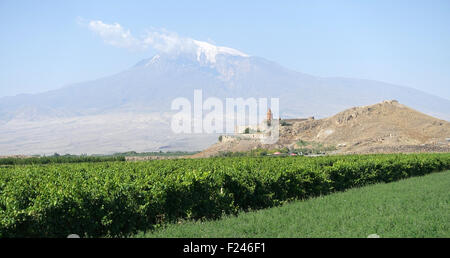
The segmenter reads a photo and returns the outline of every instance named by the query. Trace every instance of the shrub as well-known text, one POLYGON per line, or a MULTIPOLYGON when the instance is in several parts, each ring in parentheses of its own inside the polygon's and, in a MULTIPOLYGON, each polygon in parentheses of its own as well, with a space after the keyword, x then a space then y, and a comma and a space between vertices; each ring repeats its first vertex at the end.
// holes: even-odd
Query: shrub
POLYGON ((62 156, 56 153, 52 156, 46 157, 35 157, 17 158, 13 157, 7 158, 0 158, 0 165, 23 165, 42 164, 65 163, 69 163, 92 162, 97 162, 120 161, 124 161, 126 160, 124 156, 82 156, 66 155, 62 156))

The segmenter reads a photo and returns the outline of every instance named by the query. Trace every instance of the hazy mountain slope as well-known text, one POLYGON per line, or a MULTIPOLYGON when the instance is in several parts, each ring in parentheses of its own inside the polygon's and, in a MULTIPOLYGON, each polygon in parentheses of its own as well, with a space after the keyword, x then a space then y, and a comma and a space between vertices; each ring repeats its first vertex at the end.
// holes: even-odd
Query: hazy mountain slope
MULTIPOLYGON (((294 71, 262 58, 249 56, 226 48, 215 48, 207 45, 195 54, 159 55, 141 61, 126 71, 96 80, 75 84, 40 94, 25 94, 13 97, 0 98, 0 146, 1 154, 19 154, 23 152, 41 153, 45 150, 78 152, 102 152, 107 148, 102 148, 96 151, 96 146, 106 145, 116 146, 114 150, 134 150, 137 146, 135 142, 150 141, 141 134, 130 135, 123 131, 114 138, 91 140, 87 135, 111 134, 115 127, 121 127, 125 123, 139 127, 133 116, 138 115, 146 115, 160 124, 145 123, 146 135, 151 135, 154 140, 145 150, 156 150, 163 146, 186 150, 193 150, 194 146, 177 143, 170 130, 170 115, 162 115, 169 111, 172 100, 178 97, 192 99, 194 89, 203 89, 203 99, 211 96, 225 100, 226 97, 279 97, 281 117, 326 117, 346 108, 379 102, 385 99, 395 99, 422 112, 450 121, 450 101, 442 98, 409 88, 373 81, 342 78, 321 78, 294 71), (67 119, 78 125, 77 137, 62 148, 58 136, 76 134, 64 125, 67 119), (91 129, 92 123, 85 123, 89 119, 100 121, 110 120, 116 114, 121 117, 127 112, 127 122, 122 121, 118 124, 98 123, 91 129), (27 144, 29 138, 33 145, 27 144)), ((205 140, 197 141, 195 149, 207 147, 215 139, 212 135, 205 138, 197 137, 205 140)), ((177 137, 192 138, 191 134, 177 137)))
POLYGON ((194 89, 203 89, 204 97, 213 96, 221 98, 230 97, 280 97, 281 112, 286 116, 308 116, 313 115, 321 117, 330 115, 341 109, 359 105, 366 105, 386 99, 395 99, 421 111, 445 119, 450 120, 450 101, 413 89, 374 81, 340 78, 320 78, 289 70, 277 64, 258 57, 250 57, 218 55, 214 64, 203 64, 187 56, 180 55, 175 57, 158 55, 151 59, 143 60, 133 67, 119 74, 88 82, 76 84, 56 90, 34 95, 22 95, 0 99, 0 119, 5 120, 13 119, 17 116, 27 118, 46 116, 58 117, 65 116, 103 113, 120 109, 152 111, 168 111, 172 100, 177 97, 192 97, 194 89))
POLYGON ((0 155, 25 154, 23 155, 44 154, 50 155, 56 152, 60 153, 83 154, 107 154, 134 150, 138 152, 145 152, 151 150, 200 150, 217 140, 218 135, 191 135, 173 134, 170 130, 167 115, 148 113, 144 114, 132 113, 110 113, 112 114, 89 115, 66 118, 48 119, 33 121, 13 120, 0 126, 0 155))

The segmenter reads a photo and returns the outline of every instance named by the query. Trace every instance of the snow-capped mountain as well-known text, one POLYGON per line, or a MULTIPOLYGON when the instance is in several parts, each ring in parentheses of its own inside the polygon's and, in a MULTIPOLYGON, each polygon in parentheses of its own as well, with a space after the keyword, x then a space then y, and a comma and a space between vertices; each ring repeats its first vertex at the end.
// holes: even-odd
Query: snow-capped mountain
POLYGON ((175 136, 170 133, 170 106, 173 99, 181 96, 192 100, 194 89, 203 89, 203 98, 214 97, 225 99, 227 97, 255 97, 280 98, 280 111, 282 117, 305 117, 309 116, 322 117, 329 116, 353 106, 368 105, 390 99, 396 99, 401 103, 423 112, 450 121, 450 101, 410 88, 376 81, 342 78, 330 78, 316 77, 291 70, 263 58, 251 56, 234 49, 215 46, 207 42, 194 41, 192 49, 175 54, 161 53, 150 58, 142 60, 132 67, 120 73, 96 80, 70 85, 60 89, 39 94, 0 98, 0 154, 23 153, 25 149, 32 153, 50 152, 93 153, 131 150, 142 151, 156 150, 160 148, 192 150, 206 147, 215 141, 216 137, 207 136, 205 141, 193 140, 193 136, 175 136), (137 128, 144 128, 136 133, 137 128))
POLYGON ((194 40, 194 44, 196 45, 196 55, 197 61, 203 64, 215 64, 216 62, 216 56, 221 55, 228 55, 235 56, 248 57, 248 55, 234 49, 226 47, 216 46, 206 42, 194 40))

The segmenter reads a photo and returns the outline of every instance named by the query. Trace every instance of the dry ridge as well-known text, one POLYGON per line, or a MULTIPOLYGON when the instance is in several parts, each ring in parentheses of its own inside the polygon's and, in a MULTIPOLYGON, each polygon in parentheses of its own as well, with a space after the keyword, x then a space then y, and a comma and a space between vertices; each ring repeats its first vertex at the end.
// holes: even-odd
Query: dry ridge
POLYGON ((225 142, 218 142, 202 152, 194 155, 193 157, 205 157, 217 155, 221 152, 228 152, 247 151, 258 148, 274 149, 287 147, 291 149, 301 148, 301 142, 306 143, 320 144, 324 146, 331 146, 334 150, 329 153, 394 153, 401 152, 405 153, 412 152, 450 152, 450 122, 438 119, 419 112, 399 103, 395 99, 368 106, 354 107, 341 112, 331 117, 317 120, 309 119, 303 121, 285 120, 288 124, 280 127, 280 139, 276 144, 264 145, 257 140, 237 140, 225 142))

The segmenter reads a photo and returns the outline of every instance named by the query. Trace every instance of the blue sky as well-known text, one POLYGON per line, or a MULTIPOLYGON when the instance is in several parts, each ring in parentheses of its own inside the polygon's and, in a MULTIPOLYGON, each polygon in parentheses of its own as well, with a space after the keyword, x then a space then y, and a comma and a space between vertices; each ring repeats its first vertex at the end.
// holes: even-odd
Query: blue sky
POLYGON ((211 1, 112 1, 98 1, 0 0, 0 97, 22 93, 35 93, 58 88, 71 83, 95 79, 125 70, 144 58, 152 57, 157 51, 153 48, 140 49, 109 44, 91 28, 91 20, 107 25, 119 24, 124 33, 129 32, 133 38, 141 39, 150 31, 168 31, 177 35, 233 48, 250 55, 263 57, 295 70, 319 76, 339 76, 378 80, 416 88, 445 98, 450 99, 450 0, 416 1, 412 0, 304 1, 211 1))

